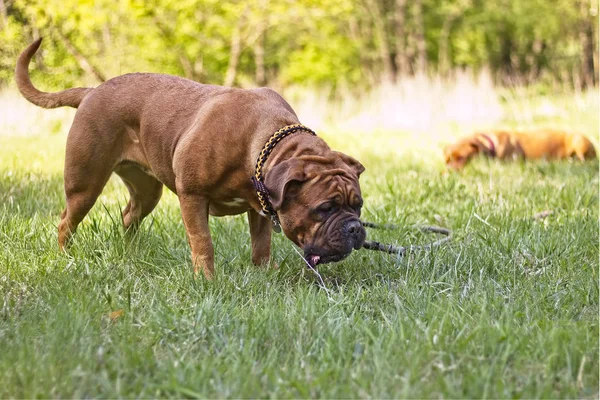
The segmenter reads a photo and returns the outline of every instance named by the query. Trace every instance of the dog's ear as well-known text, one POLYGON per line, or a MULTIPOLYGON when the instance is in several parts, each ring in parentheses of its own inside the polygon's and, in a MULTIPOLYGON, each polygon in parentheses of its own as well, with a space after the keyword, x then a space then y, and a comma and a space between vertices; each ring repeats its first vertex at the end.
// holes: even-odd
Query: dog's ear
POLYGON ((357 160, 345 154, 340 152, 334 151, 333 153, 339 157, 357 176, 358 177, 365 171, 365 167, 357 160))
POLYGON ((487 148, 486 147, 478 138, 479 137, 473 137, 468 143, 473 149, 476 152, 485 152, 487 148))
POLYGON ((292 188, 296 184, 304 182, 307 178, 307 174, 305 172, 305 163, 303 160, 297 159, 289 159, 278 164, 267 172, 265 178, 265 184, 269 192, 273 208, 278 211, 281 207, 286 195, 292 188))

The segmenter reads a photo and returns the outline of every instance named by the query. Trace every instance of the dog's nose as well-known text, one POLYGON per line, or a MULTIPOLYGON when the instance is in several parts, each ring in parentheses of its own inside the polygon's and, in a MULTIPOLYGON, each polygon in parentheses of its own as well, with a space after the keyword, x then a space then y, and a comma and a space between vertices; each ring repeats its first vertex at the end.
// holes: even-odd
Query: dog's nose
POLYGON ((346 227, 348 231, 351 235, 355 235, 359 234, 362 230, 363 229, 362 224, 360 221, 356 220, 351 220, 353 221, 348 222, 346 227))

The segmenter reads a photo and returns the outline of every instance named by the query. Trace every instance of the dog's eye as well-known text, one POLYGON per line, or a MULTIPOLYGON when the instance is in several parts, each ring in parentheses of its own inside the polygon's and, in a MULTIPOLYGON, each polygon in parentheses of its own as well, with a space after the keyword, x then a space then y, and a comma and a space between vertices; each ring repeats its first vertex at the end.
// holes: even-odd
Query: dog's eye
POLYGON ((361 209, 363 205, 362 199, 359 203, 354 206, 353 207, 354 211, 358 214, 359 218, 361 214, 361 209))
POLYGON ((319 213, 326 214, 330 213, 335 210, 336 205, 335 204, 331 202, 326 202, 328 203, 321 204, 317 209, 317 210, 319 213))
POLYGON ((363 201, 361 197, 357 196, 355 196, 350 203, 351 208, 352 208, 359 211, 363 205, 363 201))

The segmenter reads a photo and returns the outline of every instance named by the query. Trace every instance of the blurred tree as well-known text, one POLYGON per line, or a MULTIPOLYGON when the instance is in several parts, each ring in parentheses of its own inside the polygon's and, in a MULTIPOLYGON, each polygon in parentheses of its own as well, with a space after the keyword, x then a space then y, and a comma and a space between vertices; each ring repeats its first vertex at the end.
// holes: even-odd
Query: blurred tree
POLYGON ((428 63, 426 39, 425 38, 425 24, 423 16, 423 0, 414 0, 412 9, 415 27, 415 40, 417 48, 417 63, 416 70, 420 73, 426 73, 428 63))
POLYGON ((394 27, 393 31, 396 40, 395 47, 395 65, 396 75, 403 76, 407 75, 409 71, 409 63, 407 55, 405 34, 406 30, 406 0, 396 0, 394 14, 394 27))
POLYGON ((371 19, 374 29, 375 37, 379 51, 380 62, 383 68, 381 79, 385 82, 391 82, 396 80, 396 69, 394 64, 395 58, 393 55, 390 42, 389 31, 387 24, 388 18, 386 17, 390 14, 390 10, 386 8, 386 1, 378 0, 365 0, 365 7, 371 17, 371 19))
POLYGON ((265 48, 264 50, 266 32, 268 27, 267 10, 268 4, 268 0, 260 0, 255 14, 256 22, 256 37, 253 49, 256 67, 255 72, 255 81, 258 86, 264 86, 267 84, 265 67, 265 48))
POLYGON ((5 0, 0 0, 0 29, 4 29, 8 24, 8 16, 7 5, 5 0))
POLYGON ((582 81, 582 86, 587 87, 591 87, 596 85, 598 80, 597 75, 598 68, 597 63, 597 53, 598 45, 595 39, 597 38, 597 28, 598 18, 598 5, 597 1, 594 7, 593 1, 579 0, 580 19, 579 26, 579 37, 581 48, 581 67, 583 80, 582 81))

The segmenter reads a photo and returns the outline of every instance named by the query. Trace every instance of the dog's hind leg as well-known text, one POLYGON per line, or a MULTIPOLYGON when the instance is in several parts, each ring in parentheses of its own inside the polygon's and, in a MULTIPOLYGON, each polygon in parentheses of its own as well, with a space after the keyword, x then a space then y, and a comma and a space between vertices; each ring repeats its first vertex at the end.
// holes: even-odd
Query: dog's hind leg
POLYGON ((596 152, 594 147, 592 143, 585 136, 581 135, 575 135, 571 140, 570 146, 567 156, 574 155, 581 161, 585 161, 587 159, 592 159, 596 158, 596 152))
POLYGON ((85 166, 66 163, 65 168, 65 183, 66 207, 61 216, 61 220, 58 226, 58 241, 60 249, 64 251, 68 245, 72 235, 79 224, 87 214, 95 203, 102 191, 111 174, 110 170, 99 168, 98 169, 91 165, 85 166))
POLYGON ((130 194, 130 199, 122 214, 124 227, 126 231, 135 232, 141 222, 157 205, 162 195, 163 184, 155 178, 144 171, 136 165, 124 163, 118 166, 115 171, 121 178, 125 184, 130 194))
POLYGON ((595 159, 597 158, 597 154, 594 146, 588 139, 587 142, 587 147, 583 155, 583 159, 595 159))
POLYGON ((66 199, 66 207, 61 216, 61 220, 58 226, 58 242, 60 249, 64 251, 68 245, 73 234, 79 224, 91 209, 110 177, 119 157, 119 153, 115 147, 115 142, 106 140, 106 135, 102 136, 94 125, 76 117, 67 139, 64 173, 64 183, 66 199))

